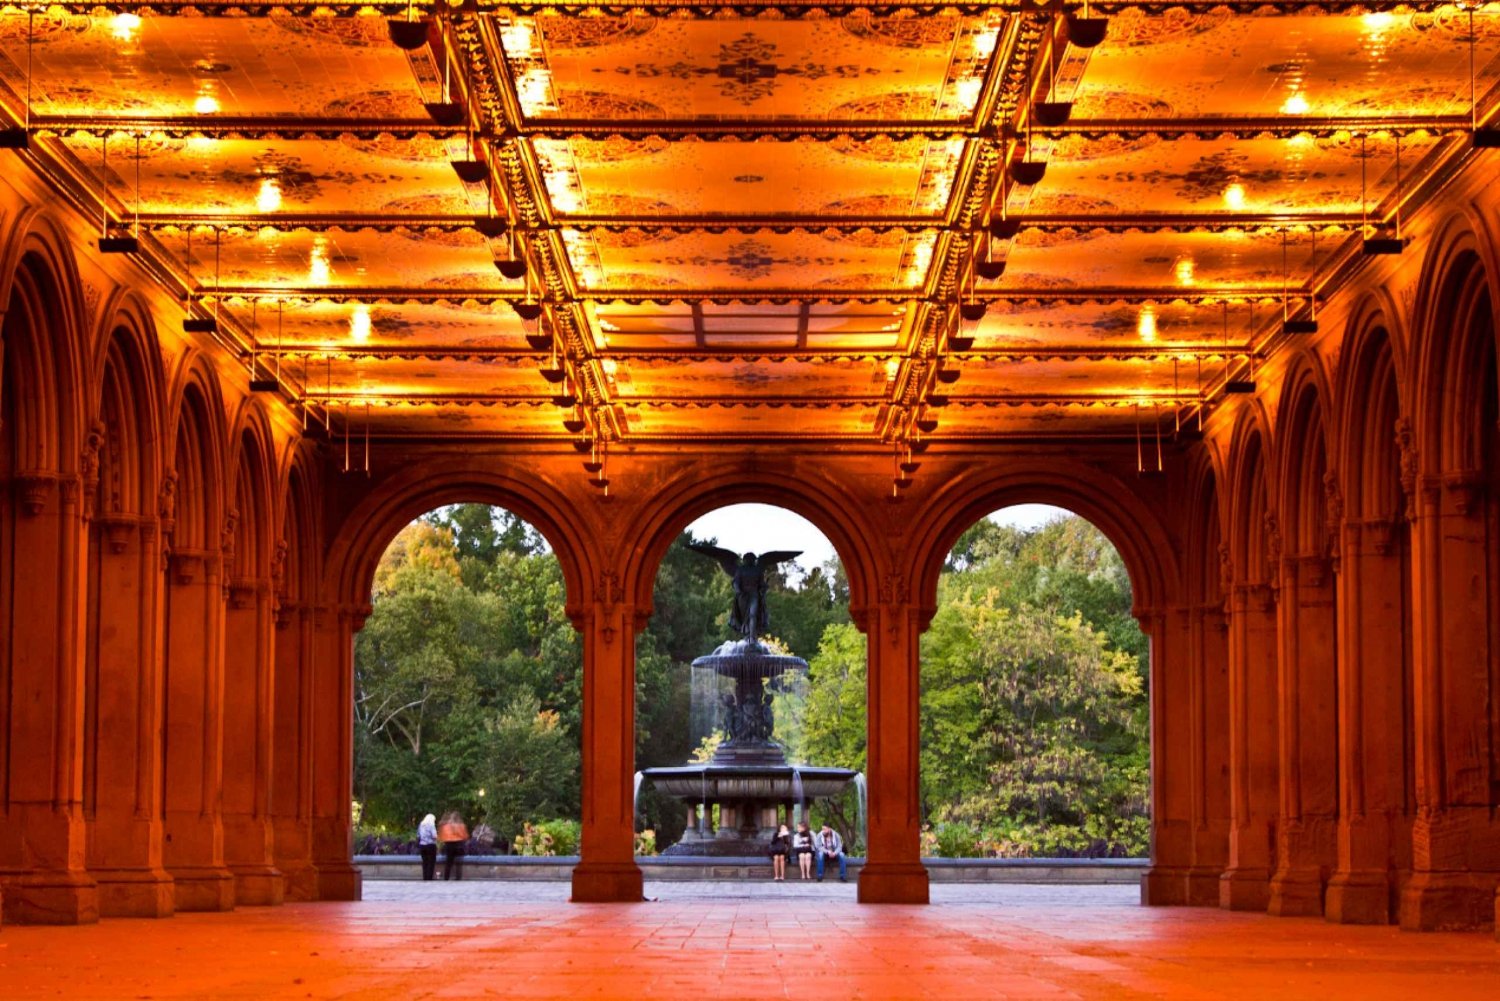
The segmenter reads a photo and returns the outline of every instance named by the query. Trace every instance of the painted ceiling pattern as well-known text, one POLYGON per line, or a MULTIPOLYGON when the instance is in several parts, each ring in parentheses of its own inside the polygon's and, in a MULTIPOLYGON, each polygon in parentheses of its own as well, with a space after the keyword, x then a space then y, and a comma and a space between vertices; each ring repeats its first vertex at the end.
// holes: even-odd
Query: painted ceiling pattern
POLYGON ((249 8, 161 3, 0 7, 0 125, 24 130, 35 163, 101 220, 101 236, 129 236, 232 353, 313 425, 363 428, 379 438, 573 440, 581 449, 629 442, 828 440, 907 450, 920 441, 1176 434, 1289 337, 1281 325, 1331 294, 1368 237, 1393 237, 1397 206, 1409 213, 1426 177, 1476 155, 1470 127, 1489 123, 1500 73, 1500 5, 1417 3, 1388 12, 1293 2, 1259 9, 1188 2, 1166 9, 1107 4, 1097 12, 1009 3, 918 10, 780 2, 580 5, 471 3, 305 6, 274 0, 249 8))

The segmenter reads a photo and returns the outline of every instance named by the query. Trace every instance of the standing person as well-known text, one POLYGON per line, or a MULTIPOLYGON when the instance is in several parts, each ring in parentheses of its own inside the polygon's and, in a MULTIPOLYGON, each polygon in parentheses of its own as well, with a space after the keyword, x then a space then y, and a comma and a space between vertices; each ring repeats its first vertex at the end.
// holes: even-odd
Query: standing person
POLYGON ((428 813, 419 824, 418 833, 418 843, 422 869, 422 880, 431 882, 435 876, 437 849, 437 831, 434 813, 428 813))
POLYGON ((444 817, 439 830, 439 838, 443 844, 445 863, 443 880, 462 880, 462 865, 465 846, 468 839, 468 830, 457 810, 450 810, 444 817))
POLYGON ((805 880, 811 878, 814 846, 808 825, 805 821, 799 823, 797 831, 792 837, 792 847, 799 863, 800 878, 805 880))
POLYGON ((782 824, 771 842, 770 851, 773 862, 773 881, 785 881, 786 861, 791 848, 791 836, 787 825, 782 824))
POLYGON ((840 882, 847 882, 847 863, 841 836, 825 822, 816 838, 816 869, 818 882, 824 879, 825 863, 836 859, 839 871, 840 882))

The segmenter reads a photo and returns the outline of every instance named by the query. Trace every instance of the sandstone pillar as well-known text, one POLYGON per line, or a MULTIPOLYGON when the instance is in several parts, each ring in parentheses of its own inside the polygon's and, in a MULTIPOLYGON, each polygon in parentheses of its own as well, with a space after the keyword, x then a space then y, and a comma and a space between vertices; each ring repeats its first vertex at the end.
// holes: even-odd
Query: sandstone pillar
POLYGON ((173 882, 163 866, 161 779, 162 704, 157 607, 162 578, 155 520, 119 513, 95 516, 90 529, 87 599, 90 614, 86 642, 87 695, 85 721, 85 803, 88 820, 88 866, 98 886, 99 909, 102 916, 162 917, 174 913, 173 882))
POLYGON ((283 878, 273 864, 270 813, 270 790, 273 704, 271 596, 269 580, 260 578, 237 578, 228 584, 225 618, 223 823, 225 862, 234 876, 236 905, 271 905, 283 902, 283 878))
POLYGON ((223 669, 222 602, 218 553, 178 548, 171 552, 167 569, 165 617, 164 840, 163 860, 174 881, 175 907, 181 911, 233 909, 235 901, 234 879, 224 863, 221 795, 222 783, 223 669))
POLYGON ((867 861, 858 878, 858 900, 863 903, 928 903, 928 874, 920 859, 921 807, 919 769, 920 745, 920 635, 931 614, 911 604, 904 585, 893 577, 888 578, 878 605, 867 609, 863 617, 868 639, 868 708, 867 769, 868 780, 867 861))
POLYGON ((634 858, 634 764, 635 608, 626 602, 619 572, 605 570, 584 611, 574 620, 583 637, 582 776, 582 831, 579 862, 572 875, 572 900, 576 902, 640 902, 644 878, 634 858))
POLYGON ((1276 625, 1274 592, 1265 584, 1238 583, 1232 588, 1229 643, 1230 815, 1229 864, 1220 880, 1220 907, 1237 910, 1264 910, 1269 902, 1269 878, 1274 863, 1277 816, 1276 625))
POLYGON ((1220 879, 1228 863, 1229 815, 1229 761, 1227 624, 1221 603, 1192 609, 1190 632, 1192 667, 1189 677, 1191 793, 1191 860, 1187 876, 1186 903, 1195 906, 1215 906, 1219 903, 1220 879))
POLYGON ((318 898, 317 870, 313 863, 312 820, 312 682, 313 616, 309 608, 282 604, 277 608, 276 617, 271 811, 274 864, 284 877, 284 899, 298 901, 313 900, 318 898))
POLYGON ((82 799, 82 661, 78 648, 78 589, 81 555, 77 479, 49 472, 14 475, 0 502, 5 531, 0 532, 2 608, 8 617, 0 634, 7 680, 4 744, 5 812, 0 821, 0 889, 3 893, 3 919, 8 922, 74 924, 98 920, 95 880, 86 872, 86 835, 82 799))
POLYGON ((1338 774, 1336 753, 1337 697, 1335 657, 1336 635, 1331 567, 1327 558, 1317 553, 1284 560, 1280 600, 1279 715, 1279 812, 1277 864, 1270 886, 1269 913, 1282 916, 1323 914, 1323 884, 1334 863, 1337 824, 1338 774))
POLYGON ((313 753, 311 793, 312 863, 316 870, 317 898, 323 900, 359 900, 362 892, 361 873, 352 863, 353 701, 353 637, 370 612, 369 606, 318 607, 313 614, 314 646, 311 687, 311 737, 313 753))
POLYGON ((1490 708, 1494 702, 1491 633, 1494 620, 1488 511, 1483 474, 1475 471, 1423 477, 1413 538, 1414 605, 1413 609, 1414 733, 1417 812, 1413 827, 1413 872, 1401 899, 1401 927, 1420 930, 1486 925, 1492 918, 1497 875, 1500 870, 1500 826, 1493 818, 1495 749, 1491 744, 1490 708))
POLYGON ((1151 866, 1141 881, 1141 901, 1149 905, 1181 905, 1187 903, 1187 887, 1192 858, 1192 831, 1191 816, 1192 762, 1191 677, 1194 667, 1190 659, 1191 612, 1179 609, 1168 612, 1139 614, 1138 619, 1150 642, 1150 776, 1152 833, 1151 866))
POLYGON ((1410 867, 1410 825, 1406 810, 1406 756, 1410 753, 1406 706, 1409 697, 1404 629, 1408 620, 1402 557, 1404 527, 1389 521, 1350 522, 1344 527, 1338 580, 1339 628, 1339 694, 1338 721, 1340 777, 1337 865, 1326 890, 1325 918, 1338 923, 1385 924, 1395 915, 1392 896, 1396 872, 1410 867))

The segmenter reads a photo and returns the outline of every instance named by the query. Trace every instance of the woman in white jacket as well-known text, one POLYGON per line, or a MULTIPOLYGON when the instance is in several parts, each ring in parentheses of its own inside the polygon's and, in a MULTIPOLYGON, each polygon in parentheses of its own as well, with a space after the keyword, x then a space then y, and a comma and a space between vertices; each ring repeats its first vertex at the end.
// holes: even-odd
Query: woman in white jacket
POLYGON ((422 877, 424 881, 434 880, 437 854, 437 840, 436 819, 434 814, 429 813, 421 821, 418 828, 418 844, 422 867, 422 877))

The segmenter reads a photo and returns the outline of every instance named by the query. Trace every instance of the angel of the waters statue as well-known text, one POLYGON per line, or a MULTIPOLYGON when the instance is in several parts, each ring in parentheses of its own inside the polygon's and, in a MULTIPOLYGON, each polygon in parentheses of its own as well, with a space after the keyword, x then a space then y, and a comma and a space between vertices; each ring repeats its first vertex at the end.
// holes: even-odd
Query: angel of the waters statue
POLYGON ((759 556, 752 552, 739 556, 729 550, 706 544, 692 544, 687 548, 716 560, 731 578, 734 600, 730 616, 730 626, 752 644, 757 642, 759 636, 768 631, 769 619, 766 603, 766 571, 779 563, 791 560, 801 555, 801 551, 775 551, 764 553, 759 556))

